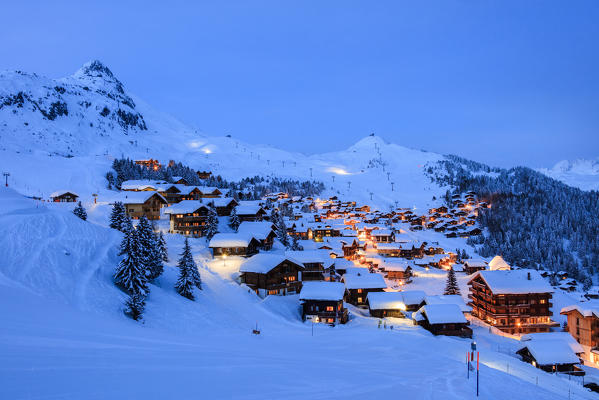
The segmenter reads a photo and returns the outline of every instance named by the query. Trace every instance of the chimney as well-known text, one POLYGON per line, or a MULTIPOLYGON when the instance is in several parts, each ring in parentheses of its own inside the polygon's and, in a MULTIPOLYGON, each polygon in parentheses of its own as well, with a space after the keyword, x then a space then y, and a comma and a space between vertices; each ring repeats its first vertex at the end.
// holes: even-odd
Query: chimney
POLYGON ((531 280, 531 274, 529 271, 527 274, 527 280, 531 280))

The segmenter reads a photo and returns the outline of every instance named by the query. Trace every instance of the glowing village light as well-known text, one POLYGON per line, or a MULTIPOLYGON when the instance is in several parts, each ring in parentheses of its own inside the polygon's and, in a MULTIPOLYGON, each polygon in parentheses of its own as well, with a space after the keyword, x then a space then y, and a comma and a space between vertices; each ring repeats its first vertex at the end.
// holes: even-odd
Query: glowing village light
POLYGON ((325 171, 330 172, 339 175, 350 175, 352 174, 343 168, 337 167, 330 167, 325 171))

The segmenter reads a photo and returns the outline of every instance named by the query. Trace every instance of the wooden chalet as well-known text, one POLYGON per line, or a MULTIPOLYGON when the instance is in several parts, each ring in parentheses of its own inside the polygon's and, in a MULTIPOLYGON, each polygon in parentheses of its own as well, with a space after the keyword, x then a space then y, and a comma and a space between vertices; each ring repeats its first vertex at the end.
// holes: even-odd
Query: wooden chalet
POLYGON ((77 202, 77 201, 79 197, 75 192, 69 191, 54 191, 50 196, 51 201, 54 202, 77 202))
POLYGON ((123 192, 117 201, 120 201, 124 204, 126 211, 130 218, 134 219, 138 219, 144 215, 150 220, 160 220, 160 209, 168 205, 168 203, 164 197, 156 192, 143 191, 139 192, 123 192))
POLYGON ((169 204, 174 204, 180 202, 182 199, 182 195, 181 191, 176 184, 169 184, 165 185, 156 185, 156 191, 160 194, 166 199, 169 204))
POLYGON ((472 315, 509 334, 521 334, 537 332, 548 332, 550 328, 560 325, 552 320, 551 303, 553 288, 534 270, 497 270, 495 271, 479 271, 469 280, 470 290, 469 296, 472 315))
POLYGON ((572 350, 568 343, 558 340, 542 340, 538 341, 534 339, 526 342, 516 353, 521 357, 522 361, 529 363, 538 368, 551 373, 565 373, 573 375, 584 375, 585 373, 580 366, 580 359, 572 350))
POLYGON ((252 236, 260 242, 260 249, 265 250, 269 250, 272 248, 276 235, 274 231, 274 225, 269 221, 245 221, 240 224, 238 229, 238 233, 243 233, 252 236))
POLYGON ((348 311, 343 305, 343 300, 345 288, 343 283, 337 282, 322 282, 315 281, 311 282, 304 282, 300 294, 299 298, 302 305, 302 319, 317 323, 337 324, 338 323, 345 324, 348 320, 348 311))
POLYGON ((197 200, 185 200, 165 209, 164 214, 169 215, 170 221, 170 225, 169 232, 194 237, 199 237, 203 236, 207 225, 207 219, 211 208, 207 205, 197 200))
POLYGON ((284 255, 301 263, 304 267, 302 274, 302 281, 309 281, 334 280, 335 272, 334 259, 330 258, 326 251, 318 250, 309 250, 305 251, 286 251, 284 255))
POLYGON ((405 317, 406 307, 403 301, 402 292, 371 292, 367 294, 367 303, 371 317, 381 318, 392 317, 401 318, 405 317))
POLYGON ((413 275, 413 270, 411 266, 406 262, 401 260, 385 259, 379 265, 379 269, 384 272, 385 278, 390 279, 398 280, 402 284, 410 283, 413 275))
POLYGON ((583 357, 586 361, 596 367, 599 367, 599 302, 595 301, 589 301, 568 306, 561 309, 560 314, 567 316, 567 329, 571 336, 582 346, 584 354, 583 357))
POLYGON ((143 167, 154 171, 158 171, 162 166, 159 161, 151 158, 149 159, 139 160, 135 160, 134 163, 143 167))
POLYGON ((373 230, 370 235, 370 236, 374 242, 379 243, 391 243, 395 241, 395 235, 393 231, 386 229, 379 229, 377 230, 373 230))
POLYGON ((479 271, 486 270, 488 265, 487 266, 487 262, 481 259, 468 259, 463 262, 464 267, 463 268, 465 273, 469 275, 473 274, 479 271))
POLYGON ((266 215, 266 211, 256 202, 251 201, 249 202, 244 201, 240 201, 236 209, 236 212, 241 222, 242 221, 262 221, 266 215))
POLYGON ((348 273, 342 276, 342 280, 345 284, 346 290, 345 300, 349 303, 358 306, 364 306, 368 303, 366 302, 368 293, 373 292, 382 292, 387 286, 382 275, 377 273, 363 273, 359 272, 357 273, 348 273))
POLYGON ((176 184, 181 184, 186 186, 189 185, 189 182, 185 179, 183 177, 177 176, 173 176, 172 179, 173 183, 176 184))
POLYGON ((300 290, 302 286, 301 280, 304 267, 300 263, 281 255, 275 254, 261 253, 252 256, 240 266, 240 276, 241 282, 247 285, 261 297, 269 295, 278 295, 297 294, 300 290))
POLYGON ((251 235, 242 233, 218 233, 213 236, 209 243, 209 247, 212 251, 214 256, 222 256, 226 257, 231 255, 248 257, 257 253, 260 245, 260 242, 251 235))
POLYGON ((208 179, 212 176, 212 172, 208 171, 197 171, 196 173, 198 177, 198 178, 203 180, 208 179))
POLYGON ((230 197, 225 197, 223 198, 213 198, 209 200, 206 200, 206 202, 214 207, 216 211, 218 216, 230 216, 232 211, 238 204, 236 200, 230 197))
POLYGON ((471 338, 472 336, 472 329, 468 326, 469 323, 458 305, 454 304, 433 304, 421 307, 417 312, 413 314, 413 319, 416 324, 428 330, 435 335, 457 336, 471 338))

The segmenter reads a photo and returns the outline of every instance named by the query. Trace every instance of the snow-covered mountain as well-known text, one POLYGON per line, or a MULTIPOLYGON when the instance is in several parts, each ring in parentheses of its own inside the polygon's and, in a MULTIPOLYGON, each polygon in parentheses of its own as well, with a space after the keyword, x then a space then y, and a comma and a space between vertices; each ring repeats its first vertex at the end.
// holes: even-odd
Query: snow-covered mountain
POLYGON ((273 175, 287 178, 320 180, 327 185, 327 194, 350 195, 354 199, 385 207, 395 205, 423 208, 432 204, 432 199, 445 192, 426 177, 423 168, 426 163, 441 160, 443 156, 387 143, 379 137, 369 135, 344 151, 309 156, 277 149, 270 146, 245 143, 232 137, 211 137, 202 134, 171 117, 156 111, 127 91, 124 86, 105 65, 96 60, 86 64, 73 75, 62 79, 51 79, 21 72, 3 72, 0 78, 0 168, 11 173, 12 185, 23 193, 45 197, 59 187, 79 191, 84 198, 91 198, 92 193, 101 193, 106 184, 104 178, 113 159, 123 156, 134 158, 154 158, 166 163, 173 158, 199 170, 211 170, 230 180, 257 175, 273 175))
POLYGON ((567 160, 563 160, 557 163, 550 169, 544 168, 538 169, 538 171, 550 177, 560 181, 570 186, 577 187, 583 190, 599 190, 599 158, 593 160, 579 159, 573 161, 567 160))

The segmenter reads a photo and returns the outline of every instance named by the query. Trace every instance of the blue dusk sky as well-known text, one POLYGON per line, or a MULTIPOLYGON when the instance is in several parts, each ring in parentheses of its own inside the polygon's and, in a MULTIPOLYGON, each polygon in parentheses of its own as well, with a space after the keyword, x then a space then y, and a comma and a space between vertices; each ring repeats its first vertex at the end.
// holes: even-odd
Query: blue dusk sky
POLYGON ((19 69, 53 77, 69 75, 90 59, 99 59, 109 67, 130 91, 161 111, 166 112, 210 135, 230 135, 254 143, 267 143, 284 149, 310 153, 344 149, 372 132, 390 141, 409 147, 459 155, 498 166, 526 165, 534 167, 549 166, 562 159, 595 158, 599 155, 599 1, 450 1, 280 1, 140 2, 22 1, 4 2, 0 9, 1 69, 19 69))

